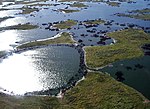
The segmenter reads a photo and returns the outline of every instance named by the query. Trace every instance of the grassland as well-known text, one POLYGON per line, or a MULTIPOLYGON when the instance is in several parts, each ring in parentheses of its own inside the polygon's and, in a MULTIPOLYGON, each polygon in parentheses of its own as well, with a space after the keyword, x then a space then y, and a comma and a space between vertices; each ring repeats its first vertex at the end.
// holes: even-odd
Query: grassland
POLYGON ((127 17, 138 19, 146 20, 150 20, 150 9, 149 8, 145 8, 145 9, 138 10, 134 10, 126 14, 125 13, 121 13, 117 14, 118 16, 127 17), (129 13, 130 13, 130 14, 129 15, 129 13))
POLYGON ((86 54, 86 60, 88 67, 92 68, 96 68, 104 66, 109 64, 113 62, 115 62, 119 60, 127 59, 139 57, 144 55, 143 50, 142 52, 141 45, 142 45, 146 43, 150 43, 150 35, 145 33, 143 30, 131 29, 127 29, 125 30, 114 32, 108 34, 106 34, 117 41, 118 42, 112 45, 104 46, 99 46, 87 47, 85 48, 86 54))
POLYGON ((73 44, 74 42, 71 38, 70 34, 65 32, 60 35, 62 36, 52 39, 50 39, 42 41, 36 41, 27 43, 17 47, 19 49, 27 48, 30 47, 39 46, 53 44, 67 44, 65 43, 73 44))
POLYGON ((66 13, 68 13, 79 12, 79 10, 67 9, 59 9, 59 11, 66 13))
POLYGON ((90 25, 101 24, 105 23, 105 21, 101 19, 97 19, 95 20, 90 20, 84 21, 84 23, 90 25))
POLYGON ((53 26, 60 29, 65 29, 70 28, 75 25, 77 24, 77 22, 73 20, 66 20, 68 21, 63 21, 53 26))
POLYGON ((0 109, 149 109, 150 105, 150 103, 144 103, 145 98, 139 93, 133 89, 127 86, 120 82, 118 82, 114 79, 108 75, 96 72, 89 72, 86 77, 86 79, 82 81, 76 86, 70 90, 66 92, 63 98, 59 98, 46 96, 33 96, 17 97, 0 94, 0 109))
POLYGON ((1 27, 0 30, 28 30, 38 28, 38 26, 37 25, 25 24, 21 24, 12 26, 5 27, 1 27))

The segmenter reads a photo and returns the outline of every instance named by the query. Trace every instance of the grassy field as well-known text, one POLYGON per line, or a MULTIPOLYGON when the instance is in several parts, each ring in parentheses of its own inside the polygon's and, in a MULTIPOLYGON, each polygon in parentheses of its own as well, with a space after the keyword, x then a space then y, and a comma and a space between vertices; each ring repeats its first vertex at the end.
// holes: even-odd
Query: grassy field
POLYGON ((68 20, 66 21, 61 22, 58 24, 54 25, 54 27, 56 27, 60 29, 65 29, 70 28, 75 25, 77 24, 77 22, 73 20, 68 20))
POLYGON ((86 60, 88 67, 92 68, 96 68, 104 66, 109 64, 113 62, 115 62, 119 60, 127 59, 139 57, 144 55, 143 50, 142 52, 141 45, 142 45, 146 43, 150 43, 150 35, 145 33, 143 30, 131 29, 127 29, 125 30, 114 32, 108 34, 106 34, 117 41, 118 42, 113 45, 103 46, 99 46, 87 47, 85 48, 86 54, 86 60))
POLYGON ((130 14, 121 13, 117 14, 118 16, 127 17, 138 19, 146 20, 150 20, 150 16, 149 12, 150 14, 150 9, 149 8, 145 8, 145 9, 138 10, 134 10, 130 12, 130 14))
POLYGON ((38 46, 46 45, 53 44, 64 44, 68 43, 71 44, 75 42, 71 39, 71 38, 70 34, 65 32, 63 33, 62 33, 60 37, 52 39, 50 39, 42 41, 36 41, 27 43, 17 47, 19 49, 31 47, 38 46))
POLYGON ((27 30, 39 28, 38 27, 37 25, 25 24, 18 24, 20 25, 9 26, 5 27, 1 27, 0 30, 27 30))
POLYGON ((107 74, 103 74, 99 72, 89 72, 86 77, 86 79, 82 81, 76 86, 70 90, 66 92, 63 98, 59 98, 47 96, 33 96, 17 97, 1 94, 0 95, 0 109, 149 109, 150 107, 150 103, 144 103, 145 98, 139 93, 133 89, 127 86, 120 82, 118 82, 107 74))

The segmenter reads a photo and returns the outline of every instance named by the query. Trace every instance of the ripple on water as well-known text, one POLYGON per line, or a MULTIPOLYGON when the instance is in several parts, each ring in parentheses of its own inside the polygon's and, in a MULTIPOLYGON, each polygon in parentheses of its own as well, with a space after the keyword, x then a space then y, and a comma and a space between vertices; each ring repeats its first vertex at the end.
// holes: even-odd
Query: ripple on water
POLYGON ((0 73, 0 85, 1 89, 6 89, 6 93, 7 91, 11 92, 11 91, 15 94, 23 94, 27 92, 46 90, 50 88, 57 88, 62 86, 66 84, 72 76, 73 76, 78 72, 79 66, 79 55, 77 51, 73 48, 65 46, 52 46, 54 47, 49 46, 51 47, 41 48, 24 52, 20 54, 15 54, 11 56, 4 60, 3 61, 0 65, 1 72, 0 73))

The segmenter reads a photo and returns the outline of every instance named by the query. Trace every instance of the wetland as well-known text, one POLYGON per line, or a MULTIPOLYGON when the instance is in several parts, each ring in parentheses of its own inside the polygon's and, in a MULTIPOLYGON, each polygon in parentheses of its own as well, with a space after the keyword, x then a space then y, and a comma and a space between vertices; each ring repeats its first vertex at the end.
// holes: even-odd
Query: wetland
POLYGON ((5 0, 0 6, 0 86, 0 108, 30 109, 39 108, 43 109, 50 108, 58 109, 65 108, 71 109, 88 108, 92 109, 99 108, 104 108, 129 109, 133 108, 148 109, 150 105, 149 101, 150 97, 149 83, 150 77, 149 60, 150 52, 150 40, 149 1, 141 0, 129 1, 123 0, 112 0, 108 1, 102 0, 95 0, 91 1, 87 0, 69 0, 51 1, 47 0, 23 1, 9 1, 5 0))

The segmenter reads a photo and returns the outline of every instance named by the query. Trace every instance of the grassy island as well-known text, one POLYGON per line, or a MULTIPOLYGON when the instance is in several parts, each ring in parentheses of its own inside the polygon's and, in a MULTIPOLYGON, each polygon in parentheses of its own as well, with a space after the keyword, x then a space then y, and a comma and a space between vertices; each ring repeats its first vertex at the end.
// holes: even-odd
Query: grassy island
POLYGON ((101 19, 97 19, 95 20, 90 20, 84 21, 85 24, 90 25, 101 24, 105 23, 105 21, 101 19))
POLYGON ((70 5, 72 7, 83 8, 81 7, 86 7, 88 6, 82 3, 76 2, 70 5))
POLYGON ((144 8, 146 9, 136 10, 130 11, 130 12, 126 14, 124 13, 119 13, 117 14, 118 16, 127 17, 138 19, 146 20, 150 20, 150 16, 149 12, 150 14, 150 9, 148 8, 144 8))
POLYGON ((110 76, 106 74, 103 74, 99 72, 89 72, 86 77, 86 79, 82 81, 76 86, 70 90, 66 92, 63 98, 59 98, 46 96, 33 96, 15 97, 3 94, 0 94, 0 103, 1 109, 132 109, 149 109, 150 105, 150 103, 144 103, 145 98, 139 93, 133 89, 127 86, 120 82, 118 82, 110 76))
POLYGON ((59 9, 59 11, 66 13, 68 13, 79 12, 79 10, 67 9, 59 9))
POLYGON ((61 34, 61 36, 53 39, 44 40, 42 41, 36 41, 27 43, 17 47, 19 49, 27 48, 30 47, 39 46, 53 44, 66 44, 66 43, 70 44, 74 43, 74 42, 71 37, 69 33, 64 32, 64 33, 61 34))
POLYGON ((146 43, 150 43, 150 35, 145 33, 143 30, 133 29, 125 29, 120 31, 114 32, 107 34, 109 37, 114 38, 117 42, 115 44, 106 46, 99 46, 87 47, 85 48, 86 54, 86 59, 88 67, 93 68, 101 67, 109 64, 116 61, 126 59, 134 58, 139 57, 144 55, 143 50, 142 52, 141 45, 142 45, 146 43))
POLYGON ((121 3, 117 2, 107 2, 105 3, 111 6, 119 7, 121 3))
POLYGON ((26 30, 35 29, 39 27, 37 25, 33 25, 26 23, 28 24, 20 24, 12 26, 5 27, 1 27, 0 30, 26 30))
POLYGON ((77 22, 73 20, 66 20, 68 21, 63 21, 53 26, 60 29, 65 29, 70 28, 75 25, 77 24, 77 22))
POLYGON ((22 12, 18 14, 29 14, 33 12, 38 12, 39 10, 40 9, 33 7, 35 8, 27 7, 23 7, 19 9, 23 10, 22 11, 22 12))

